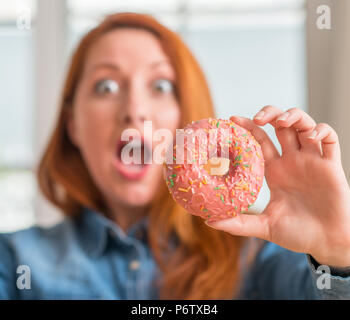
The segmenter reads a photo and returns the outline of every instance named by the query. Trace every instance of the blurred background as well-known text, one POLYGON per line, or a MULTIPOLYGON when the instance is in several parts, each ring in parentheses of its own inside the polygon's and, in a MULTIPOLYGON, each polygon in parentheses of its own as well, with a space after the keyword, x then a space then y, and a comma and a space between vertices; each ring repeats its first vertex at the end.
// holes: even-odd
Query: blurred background
MULTIPOLYGON (((340 138, 343 154, 343 163, 346 173, 350 178, 350 148, 347 141, 350 137, 350 126, 347 122, 350 117, 348 82, 350 75, 350 0, 146 0, 0 0, 0 228, 0 232, 12 231, 28 227, 34 224, 50 225, 60 220, 62 216, 44 200, 38 191, 35 176, 35 168, 48 140, 57 115, 57 108, 63 80, 71 53, 82 35, 97 24, 107 13, 127 11, 148 13, 156 17, 160 22, 180 34, 198 59, 207 77, 219 117, 226 118, 233 114, 251 117, 265 104, 273 104, 285 110, 292 107, 298 107, 308 112, 319 122, 327 122, 336 129, 340 138), (330 9, 330 21, 320 20, 326 13, 330 9)), ((259 211, 263 210, 269 199, 268 188, 265 184, 254 208, 259 211)), ((269 134, 276 143, 272 128, 267 128, 269 134)))

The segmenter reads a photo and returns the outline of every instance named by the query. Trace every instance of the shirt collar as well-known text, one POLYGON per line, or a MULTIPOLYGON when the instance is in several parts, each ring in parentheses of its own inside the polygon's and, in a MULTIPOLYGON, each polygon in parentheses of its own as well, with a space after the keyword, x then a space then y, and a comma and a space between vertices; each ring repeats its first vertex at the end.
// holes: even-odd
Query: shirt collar
POLYGON ((109 241, 113 240, 121 247, 134 246, 137 241, 147 244, 147 232, 149 220, 147 217, 134 224, 126 233, 113 221, 105 216, 101 213, 88 208, 84 208, 81 214, 76 219, 75 223, 79 229, 78 233, 81 239, 83 245, 90 254, 96 257, 102 254, 106 248, 109 241))

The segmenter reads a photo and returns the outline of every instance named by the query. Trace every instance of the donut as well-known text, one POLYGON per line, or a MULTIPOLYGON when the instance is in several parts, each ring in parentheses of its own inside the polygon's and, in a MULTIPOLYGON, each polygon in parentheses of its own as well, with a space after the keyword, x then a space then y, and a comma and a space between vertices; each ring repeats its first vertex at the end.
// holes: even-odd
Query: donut
POLYGON ((170 193, 175 201, 191 214, 202 217, 204 219, 214 221, 233 217, 240 213, 245 213, 253 204, 257 198, 263 183, 264 173, 264 159, 260 145, 249 131, 229 120, 209 118, 191 122, 183 130, 177 130, 176 143, 169 148, 164 166, 163 175, 170 193), (214 159, 222 163, 226 163, 227 169, 224 173, 219 170, 214 173, 208 169, 208 165, 214 159))

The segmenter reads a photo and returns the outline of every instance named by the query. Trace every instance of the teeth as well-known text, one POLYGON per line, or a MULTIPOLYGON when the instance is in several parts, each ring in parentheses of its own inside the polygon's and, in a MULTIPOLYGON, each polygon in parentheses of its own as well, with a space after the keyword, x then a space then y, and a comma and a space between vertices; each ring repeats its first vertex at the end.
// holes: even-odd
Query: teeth
POLYGON ((143 170, 143 166, 142 165, 128 164, 123 164, 126 169, 127 167, 128 171, 136 172, 139 172, 143 170))
POLYGON ((142 142, 139 140, 132 140, 132 141, 127 143, 127 145, 131 148, 135 149, 143 147, 142 146, 142 142))
POLYGON ((127 145, 129 149, 131 149, 136 150, 141 149, 141 153, 143 150, 144 163, 149 163, 149 161, 152 157, 152 152, 150 148, 149 148, 147 144, 142 144, 144 143, 140 140, 134 139, 131 141, 126 143, 121 149, 121 150, 127 145))

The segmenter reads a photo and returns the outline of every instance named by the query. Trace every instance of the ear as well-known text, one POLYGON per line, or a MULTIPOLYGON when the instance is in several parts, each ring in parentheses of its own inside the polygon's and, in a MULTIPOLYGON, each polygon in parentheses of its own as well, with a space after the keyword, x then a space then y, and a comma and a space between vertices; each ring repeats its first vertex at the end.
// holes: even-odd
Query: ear
POLYGON ((69 137, 72 143, 78 148, 79 148, 79 141, 77 131, 76 119, 72 107, 70 107, 67 109, 66 118, 66 129, 69 137))

